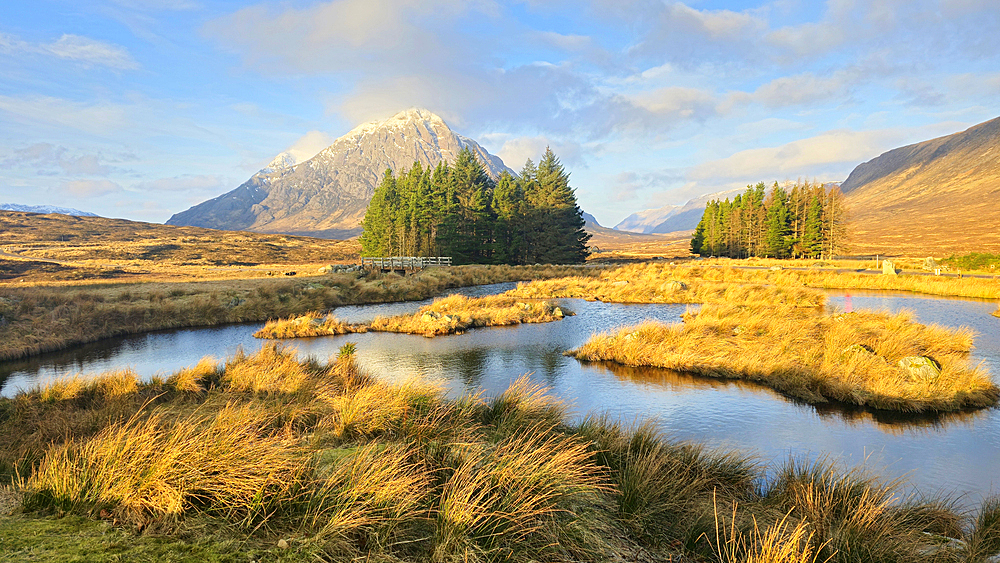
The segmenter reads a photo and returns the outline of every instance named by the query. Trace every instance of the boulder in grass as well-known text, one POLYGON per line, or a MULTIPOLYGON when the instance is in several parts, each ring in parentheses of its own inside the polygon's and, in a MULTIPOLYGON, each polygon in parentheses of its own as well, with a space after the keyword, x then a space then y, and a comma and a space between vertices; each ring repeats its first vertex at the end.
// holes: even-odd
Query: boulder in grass
POLYGON ((939 364, 931 358, 924 356, 909 356, 901 359, 897 364, 913 381, 934 381, 941 375, 941 369, 939 364))
POLYGON ((611 285, 615 287, 619 287, 624 286, 629 284, 629 280, 620 280, 612 283, 611 285))
POLYGON ((883 260, 882 265, 882 275, 890 275, 894 276, 898 274, 896 270, 893 262, 889 260, 883 260))
POLYGON ((661 290, 665 293, 675 293, 681 291, 686 290, 688 286, 683 282, 676 280, 670 280, 661 285, 661 290))
POLYGON ((557 318, 562 318, 565 316, 561 308, 559 307, 555 307, 552 312, 553 316, 557 318))

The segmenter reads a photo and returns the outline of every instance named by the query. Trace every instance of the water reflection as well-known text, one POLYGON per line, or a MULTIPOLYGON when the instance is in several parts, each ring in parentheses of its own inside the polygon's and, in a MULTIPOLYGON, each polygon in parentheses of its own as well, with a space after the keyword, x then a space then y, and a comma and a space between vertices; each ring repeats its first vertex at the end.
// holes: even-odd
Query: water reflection
MULTIPOLYGON (((889 477, 907 477, 921 492, 958 491, 970 502, 994 491, 994 483, 1000 485, 1000 413, 997 409, 941 415, 901 415, 830 404, 809 405, 787 399, 770 390, 751 383, 704 378, 666 371, 581 363, 562 354, 586 341, 591 335, 649 319, 678 323, 687 305, 626 305, 576 300, 559 301, 578 314, 558 322, 481 330, 431 339, 416 335, 370 333, 286 341, 302 355, 327 360, 346 342, 356 342, 361 368, 389 381, 416 376, 441 383, 452 397, 467 393, 499 394, 524 373, 571 405, 571 416, 577 419, 594 412, 629 421, 651 418, 667 434, 721 448, 732 448, 756 454, 765 463, 782 462, 789 457, 829 457, 851 466, 862 466, 889 477)), ((145 378, 195 364, 203 355, 225 358, 241 347, 251 353, 263 344, 252 336, 259 324, 161 332, 108 341, 17 362, 0 363, 1 394, 9 396, 18 388, 70 373, 93 373, 129 366, 145 378)), ((978 333, 971 361, 984 363, 996 379, 1000 372, 1000 322, 988 314, 997 308, 995 302, 939 299, 902 294, 851 292, 854 309, 911 309, 919 322, 970 327, 978 333)), ((421 302, 338 308, 334 313, 351 322, 417 310, 421 302)), ((843 308, 845 292, 830 292, 832 308, 843 308)), ((512 286, 508 285, 464 291, 496 293, 512 286)))
POLYGON ((697 389, 740 389, 748 392, 770 394, 775 398, 814 410, 819 417, 834 419, 853 425, 876 425, 880 430, 892 434, 903 434, 921 428, 941 428, 949 424, 963 423, 970 424, 977 418, 983 419, 989 416, 989 410, 975 409, 946 413, 903 413, 868 408, 837 402, 811 404, 779 393, 761 384, 735 379, 722 379, 685 373, 668 369, 626 366, 610 362, 589 362, 590 368, 607 370, 620 380, 656 386, 675 393, 687 393, 697 389))

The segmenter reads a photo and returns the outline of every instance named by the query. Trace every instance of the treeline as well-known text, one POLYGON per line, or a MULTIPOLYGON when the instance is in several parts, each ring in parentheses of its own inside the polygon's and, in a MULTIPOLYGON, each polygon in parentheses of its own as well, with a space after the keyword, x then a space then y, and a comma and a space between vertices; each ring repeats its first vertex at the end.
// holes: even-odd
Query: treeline
POLYGON ((452 164, 441 162, 435 168, 424 167, 418 162, 397 177, 389 169, 375 191, 366 211, 361 239, 363 256, 451 256, 456 264, 524 264, 545 263, 558 264, 583 262, 589 254, 587 242, 591 236, 584 230, 584 221, 573 190, 569 185, 569 175, 551 150, 547 149, 537 167, 529 159, 517 178, 506 172, 495 182, 490 178, 471 150, 467 148, 462 150, 452 164))
POLYGON ((812 258, 837 254, 846 244, 846 226, 847 213, 842 192, 835 186, 829 189, 818 183, 798 182, 788 190, 775 183, 769 191, 762 182, 754 186, 749 186, 744 194, 738 195, 731 201, 710 201, 692 237, 691 251, 696 254, 736 258, 757 257, 786 258, 812 258))

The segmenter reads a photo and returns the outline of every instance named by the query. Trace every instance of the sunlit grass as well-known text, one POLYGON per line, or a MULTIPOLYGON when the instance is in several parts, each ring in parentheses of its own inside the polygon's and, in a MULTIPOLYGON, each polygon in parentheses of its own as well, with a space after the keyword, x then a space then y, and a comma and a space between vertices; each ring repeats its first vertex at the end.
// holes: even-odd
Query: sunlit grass
POLYGON ((544 301, 527 301, 505 296, 489 296, 473 298, 457 295, 451 295, 438 299, 411 315, 402 315, 390 317, 378 317, 369 323, 347 324, 330 315, 323 317, 317 313, 269 322, 255 333, 255 337, 274 339, 355 333, 372 331, 417 334, 432 336, 458 333, 478 327, 507 326, 525 323, 553 322, 573 313, 544 301))
POLYGON ((877 408, 915 412, 952 410, 996 405, 1000 392, 984 370, 969 365, 968 355, 973 339, 970 331, 917 324, 907 313, 892 314, 863 311, 847 314, 825 314, 818 310, 802 308, 719 305, 704 305, 699 312, 686 314, 683 325, 669 325, 653 322, 624 328, 613 334, 598 334, 569 354, 586 361, 612 361, 626 365, 660 367, 711 377, 744 379, 764 384, 792 397, 814 403, 832 400, 877 408), (940 369, 926 374, 914 374, 899 365, 904 358, 923 357, 940 369))
POLYGON ((597 299, 608 302, 671 303, 701 303, 724 302, 806 304, 807 294, 794 294, 795 288, 854 289, 889 291, 902 291, 935 295, 995 299, 1000 298, 1000 280, 993 278, 963 278, 916 275, 889 276, 856 272, 840 272, 824 268, 791 269, 778 266, 773 270, 762 267, 753 270, 742 266, 755 266, 759 261, 728 261, 723 265, 645 263, 605 269, 595 277, 574 277, 538 281, 521 284, 514 296, 539 298, 570 297, 597 299), (772 286, 765 290, 753 286, 772 286), (739 296, 733 291, 746 293, 739 296))
MULTIPOLYGON (((393 386, 364 374, 353 360, 354 346, 347 346, 326 364, 296 360, 290 351, 268 346, 253 355, 237 354, 220 365, 209 358, 158 381, 131 385, 122 373, 72 384, 60 383, 0 401, 0 437, 18 451, 0 451, 0 461, 19 467, 4 480, 24 502, 18 522, 32 522, 54 511, 102 519, 128 530, 149 530, 163 542, 190 542, 212 530, 213 537, 234 538, 256 553, 263 544, 279 550, 276 560, 299 561, 617 561, 641 552, 652 561, 731 562, 916 561, 936 549, 942 561, 979 560, 1000 551, 997 501, 987 501, 978 513, 967 518, 945 500, 916 501, 900 495, 901 483, 888 483, 826 463, 795 460, 778 467, 763 467, 747 454, 712 450, 663 436, 651 423, 626 424, 598 415, 571 426, 566 405, 524 377, 496 396, 448 399, 444 390, 414 380, 393 386), (949 537, 965 541, 942 544, 949 537)), ((115 552, 129 559, 127 544, 115 552)), ((961 341, 940 347, 962 348, 961 341)))

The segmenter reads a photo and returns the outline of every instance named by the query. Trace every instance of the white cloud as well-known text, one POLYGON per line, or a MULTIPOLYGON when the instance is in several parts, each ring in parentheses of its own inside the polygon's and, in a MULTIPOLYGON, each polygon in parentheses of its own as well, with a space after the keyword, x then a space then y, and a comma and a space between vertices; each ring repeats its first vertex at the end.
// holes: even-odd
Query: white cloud
POLYGON ((519 137, 506 140, 497 153, 507 166, 518 172, 529 158, 537 165, 546 148, 550 148, 564 165, 577 164, 582 164, 583 147, 577 143, 554 140, 541 136, 533 137, 519 137))
POLYGON ((834 130, 774 147, 766 147, 744 150, 722 159, 704 162, 692 168, 687 174, 687 178, 702 185, 721 185, 733 182, 745 184, 760 181, 794 179, 798 177, 818 177, 819 181, 844 180, 854 167, 894 148, 962 130, 966 125, 950 122, 944 122, 916 128, 894 128, 866 131, 834 130))
POLYGON ((67 193, 73 196, 83 198, 89 198, 101 196, 122 191, 122 187, 118 184, 109 180, 104 179, 102 180, 76 180, 67 182, 63 184, 63 190, 67 193))
POLYGON ((101 161, 105 160, 101 154, 73 154, 65 147, 53 145, 49 143, 36 143, 26 147, 13 150, 11 156, 0 162, 0 166, 7 168, 27 167, 37 169, 38 175, 56 175, 58 169, 61 173, 73 176, 80 175, 105 176, 111 173, 115 169, 101 161))
POLYGON ((139 68, 138 64, 124 47, 77 35, 65 34, 52 43, 30 43, 13 36, 5 34, 0 34, 0 51, 16 54, 41 54, 75 62, 87 67, 94 66, 102 66, 118 70, 131 70, 139 68))
POLYGON ((716 98, 708 91, 693 88, 675 87, 667 87, 639 94, 631 97, 632 101, 638 106, 656 115, 670 116, 682 118, 704 117, 715 113, 716 98))
POLYGON ((17 96, 0 96, 0 112, 7 112, 11 119, 28 124, 44 124, 96 134, 105 134, 119 131, 127 125, 126 108, 118 104, 78 102, 54 97, 37 95, 17 96))
POLYGON ((283 152, 287 152, 293 156, 297 162, 303 162, 311 158, 332 144, 335 139, 326 133, 314 130, 305 134, 283 152))

